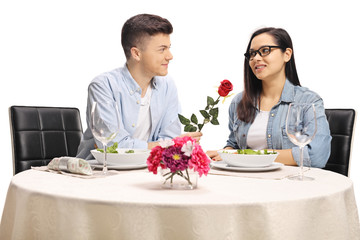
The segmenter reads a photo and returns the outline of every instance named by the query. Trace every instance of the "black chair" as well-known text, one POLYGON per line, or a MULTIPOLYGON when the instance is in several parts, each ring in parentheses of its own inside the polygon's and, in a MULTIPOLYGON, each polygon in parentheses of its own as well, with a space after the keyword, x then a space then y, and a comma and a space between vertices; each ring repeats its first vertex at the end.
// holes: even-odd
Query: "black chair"
POLYGON ((349 172, 350 159, 351 155, 351 146, 354 126, 355 120, 355 114, 356 114, 354 109, 325 109, 325 113, 330 126, 330 130, 332 138, 331 147, 331 154, 327 163, 324 169, 332 171, 348 176, 349 172))
POLYGON ((47 107, 12 106, 9 109, 13 156, 13 173, 16 174, 20 172, 31 168, 31 166, 40 166, 47 165, 54 157, 67 156, 76 156, 78 147, 82 136, 82 127, 80 113, 77 108, 47 107))

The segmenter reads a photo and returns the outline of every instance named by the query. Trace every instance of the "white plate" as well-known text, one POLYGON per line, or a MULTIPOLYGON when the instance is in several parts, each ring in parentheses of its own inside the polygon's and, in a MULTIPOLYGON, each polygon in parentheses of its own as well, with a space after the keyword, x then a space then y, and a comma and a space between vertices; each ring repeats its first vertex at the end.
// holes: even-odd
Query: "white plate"
POLYGON ((227 163, 223 161, 218 161, 220 162, 213 162, 212 161, 211 166, 221 169, 225 170, 238 171, 253 172, 268 171, 277 169, 282 167, 284 164, 276 162, 275 162, 269 166, 263 167, 239 167, 231 166, 227 165, 227 163))
MULTIPOLYGON (((126 170, 137 169, 146 168, 147 166, 147 164, 138 164, 136 165, 107 165, 107 168, 110 170, 126 170)), ((89 160, 89 164, 97 169, 102 169, 103 167, 103 165, 99 164, 98 161, 94 160, 89 160)))

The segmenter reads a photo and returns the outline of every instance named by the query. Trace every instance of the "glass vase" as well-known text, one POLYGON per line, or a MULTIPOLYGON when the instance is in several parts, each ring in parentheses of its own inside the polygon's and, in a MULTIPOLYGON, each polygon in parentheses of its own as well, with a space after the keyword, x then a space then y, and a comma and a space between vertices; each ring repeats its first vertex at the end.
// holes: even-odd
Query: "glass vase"
POLYGON ((189 190, 194 189, 197 187, 198 179, 198 173, 193 171, 192 169, 187 169, 183 171, 181 171, 171 172, 169 168, 163 169, 160 168, 160 171, 162 188, 175 189, 184 189, 189 190))

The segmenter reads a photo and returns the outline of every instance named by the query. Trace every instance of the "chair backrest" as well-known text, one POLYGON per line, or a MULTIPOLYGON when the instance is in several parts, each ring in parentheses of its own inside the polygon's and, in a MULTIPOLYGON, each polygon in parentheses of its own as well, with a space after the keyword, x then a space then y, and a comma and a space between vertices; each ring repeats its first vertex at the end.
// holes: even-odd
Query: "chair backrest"
POLYGON ((355 109, 325 109, 325 113, 330 126, 330 130, 332 138, 331 147, 331 154, 327 163, 324 169, 329 170, 348 176, 349 172, 351 152, 351 146, 353 134, 355 119, 355 109))
POLYGON ((76 156, 78 147, 82 136, 82 127, 80 113, 77 108, 47 107, 13 106, 9 107, 10 124, 12 141, 13 159, 13 169, 15 174, 31 168, 31 166, 40 166, 47 165, 54 157, 67 156, 76 156))

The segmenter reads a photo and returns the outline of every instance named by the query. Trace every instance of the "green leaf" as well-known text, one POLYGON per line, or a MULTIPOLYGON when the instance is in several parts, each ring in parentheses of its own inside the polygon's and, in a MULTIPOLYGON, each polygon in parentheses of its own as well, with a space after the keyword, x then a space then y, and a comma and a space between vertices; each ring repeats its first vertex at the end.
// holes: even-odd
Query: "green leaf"
POLYGON ((182 124, 185 125, 189 124, 190 122, 191 121, 183 116, 184 115, 178 114, 179 119, 182 124))
POLYGON ((197 127, 193 126, 190 124, 186 125, 185 124, 184 131, 187 132, 195 132, 197 129, 197 127))
POLYGON ((207 105, 214 105, 214 101, 215 102, 213 98, 209 96, 207 96, 207 105))
POLYGON ((195 114, 192 114, 191 117, 191 122, 195 123, 193 124, 198 124, 198 120, 195 114))
POLYGON ((204 110, 200 110, 200 112, 204 118, 210 118, 211 117, 208 113, 208 112, 204 110))
POLYGON ((214 125, 219 125, 219 123, 217 119, 218 118, 213 118, 210 122, 214 125))
POLYGON ((116 150, 118 146, 118 144, 116 141, 113 145, 107 148, 107 153, 117 153, 117 150, 116 150))
POLYGON ((209 114, 215 118, 219 117, 218 116, 218 112, 219 112, 218 108, 214 108, 210 110, 209 113, 209 114))
POLYGON ((198 124, 199 131, 201 131, 204 125, 205 124, 198 124))
POLYGON ((260 155, 260 151, 255 151, 251 149, 245 149, 244 152, 244 154, 255 155, 260 155))
MULTIPOLYGON (((106 152, 109 153, 118 153, 117 149, 118 147, 118 143, 116 142, 111 146, 107 147, 107 148, 106 152)), ((97 148, 98 151, 102 153, 104 153, 103 149, 97 148)))

